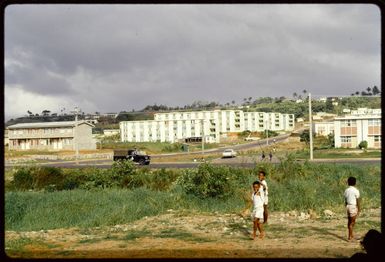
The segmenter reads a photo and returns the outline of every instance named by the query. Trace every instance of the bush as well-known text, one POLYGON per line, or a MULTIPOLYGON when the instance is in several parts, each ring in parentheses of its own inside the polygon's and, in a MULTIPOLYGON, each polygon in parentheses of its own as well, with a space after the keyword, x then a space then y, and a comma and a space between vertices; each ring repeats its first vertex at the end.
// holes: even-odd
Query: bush
POLYGON ((154 172, 148 174, 148 182, 146 186, 150 189, 157 191, 165 191, 169 190, 179 175, 179 171, 169 170, 163 168, 159 170, 155 170, 154 172))
POLYGON ((62 189, 63 177, 62 171, 60 168, 52 167, 42 167, 35 169, 33 173, 33 188, 36 189, 45 189, 49 191, 52 191, 56 189, 62 189))
POLYGON ((13 182, 12 180, 12 185, 17 189, 21 190, 25 190, 32 189, 32 185, 33 179, 31 172, 31 168, 21 168, 15 172, 13 182))
POLYGON ((358 146, 360 149, 367 149, 368 147, 368 142, 366 141, 361 141, 358 146))
POLYGON ((225 198, 229 196, 233 195, 236 186, 234 176, 230 171, 229 167, 221 166, 215 167, 208 163, 200 164, 197 169, 189 169, 184 172, 179 179, 177 183, 182 186, 182 187, 187 194, 192 194, 200 198, 205 198, 209 197, 214 198, 225 198))

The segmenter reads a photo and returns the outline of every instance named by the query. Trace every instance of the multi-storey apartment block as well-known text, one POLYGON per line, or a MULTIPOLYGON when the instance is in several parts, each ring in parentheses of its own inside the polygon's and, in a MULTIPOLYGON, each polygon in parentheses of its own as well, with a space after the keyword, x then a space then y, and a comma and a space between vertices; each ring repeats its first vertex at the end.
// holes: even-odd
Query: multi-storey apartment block
POLYGON ((381 115, 353 115, 349 116, 335 118, 334 123, 335 143, 335 147, 357 148, 361 141, 368 141, 368 148, 381 148, 381 115))
POLYGON ((352 113, 341 117, 337 117, 331 122, 325 122, 313 123, 314 131, 316 135, 322 136, 326 136, 330 134, 334 134, 335 143, 335 147, 340 148, 357 148, 361 141, 368 141, 368 148, 381 148, 381 109, 374 109, 360 108, 357 110, 348 111, 352 113))
POLYGON ((246 130, 253 131, 263 131, 267 129, 277 131, 289 131, 294 129, 294 114, 289 114, 254 112, 244 112, 241 110, 215 110, 211 111, 170 112, 164 113, 155 113, 154 120, 138 121, 120 121, 121 140, 131 142, 153 142, 157 141, 166 142, 177 142, 188 138, 203 137, 205 142, 210 143, 219 142, 221 135, 230 132, 241 132, 246 130))
POLYGON ((96 149, 96 144, 92 137, 92 129, 93 125, 83 121, 79 121, 77 126, 75 121, 64 121, 62 122, 25 123, 16 124, 8 127, 9 145, 9 150, 24 150, 35 149, 58 150, 76 150, 76 142, 79 150, 86 149, 96 149))

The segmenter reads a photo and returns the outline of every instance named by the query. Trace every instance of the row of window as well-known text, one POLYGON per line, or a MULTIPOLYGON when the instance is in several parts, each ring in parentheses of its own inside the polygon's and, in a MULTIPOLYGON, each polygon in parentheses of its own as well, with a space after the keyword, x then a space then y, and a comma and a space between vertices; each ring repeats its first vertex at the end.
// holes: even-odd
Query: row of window
POLYGON ((41 133, 48 134, 52 134, 59 133, 61 134, 70 133, 74 132, 72 128, 43 128, 41 129, 14 129, 12 132, 13 135, 34 134, 43 134, 41 133))

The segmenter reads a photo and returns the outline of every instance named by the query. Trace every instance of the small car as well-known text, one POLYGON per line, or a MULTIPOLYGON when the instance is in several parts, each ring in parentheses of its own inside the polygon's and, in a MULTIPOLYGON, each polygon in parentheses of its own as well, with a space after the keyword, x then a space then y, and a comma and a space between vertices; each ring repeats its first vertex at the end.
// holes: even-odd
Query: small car
POLYGON ((222 152, 222 157, 225 158, 231 158, 236 157, 237 154, 235 150, 231 149, 225 149, 223 153, 222 152))

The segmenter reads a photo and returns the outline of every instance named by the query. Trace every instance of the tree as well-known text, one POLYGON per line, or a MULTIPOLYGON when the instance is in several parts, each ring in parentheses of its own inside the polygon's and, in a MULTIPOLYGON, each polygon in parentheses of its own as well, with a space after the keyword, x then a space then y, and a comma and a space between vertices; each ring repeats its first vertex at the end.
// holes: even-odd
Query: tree
POLYGON ((377 95, 381 93, 377 86, 374 86, 372 89, 372 91, 373 95, 377 95))
MULTIPOLYGON (((310 132, 307 128, 306 130, 304 130, 300 136, 300 141, 303 142, 308 145, 310 141, 310 132)), ((313 137, 314 139, 315 135, 313 132, 313 137)))
POLYGON ((360 93, 361 92, 357 91, 354 93, 358 96, 360 93))
POLYGON ((296 97, 297 99, 297 95, 298 96, 296 92, 294 92, 293 95, 294 100, 296 97))
POLYGON ((371 88, 369 87, 368 86, 366 90, 368 91, 368 95, 371 95, 371 88))
POLYGON ((47 110, 43 110, 42 113, 43 116, 48 116, 49 115, 51 111, 47 110))

